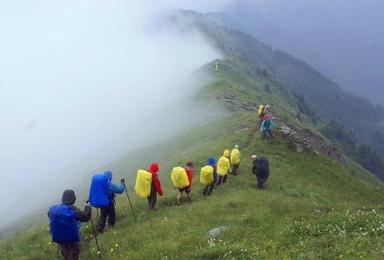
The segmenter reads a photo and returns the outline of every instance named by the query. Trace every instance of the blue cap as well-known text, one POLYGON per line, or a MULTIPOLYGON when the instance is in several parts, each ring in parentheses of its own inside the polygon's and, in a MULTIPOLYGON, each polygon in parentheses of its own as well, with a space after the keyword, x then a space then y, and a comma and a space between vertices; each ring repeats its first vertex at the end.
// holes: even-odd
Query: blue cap
POLYGON ((213 157, 209 157, 207 163, 208 161, 208 165, 213 166, 215 165, 215 159, 213 157))

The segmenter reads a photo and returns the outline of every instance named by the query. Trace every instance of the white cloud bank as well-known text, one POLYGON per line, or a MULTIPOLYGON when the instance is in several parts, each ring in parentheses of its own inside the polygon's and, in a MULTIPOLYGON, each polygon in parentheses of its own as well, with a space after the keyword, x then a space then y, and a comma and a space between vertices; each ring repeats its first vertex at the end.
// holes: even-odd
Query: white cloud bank
POLYGON ((174 131, 171 126, 158 125, 148 122, 145 127, 154 129, 143 135, 140 130, 130 128, 144 118, 158 117, 157 112, 160 108, 182 99, 188 91, 185 81, 194 70, 219 56, 199 34, 192 31, 181 35, 172 29, 164 28, 154 18, 162 8, 183 8, 171 0, 162 5, 154 1, 54 1, 25 1, 4 1, 0 3, 0 111, 0 175, 2 185, 0 196, 3 214, 0 215, 0 225, 5 224, 45 203, 56 199, 63 189, 75 184, 83 176, 95 168, 116 158, 151 139, 158 128, 174 131), (130 143, 130 148, 120 145, 123 140, 130 143))

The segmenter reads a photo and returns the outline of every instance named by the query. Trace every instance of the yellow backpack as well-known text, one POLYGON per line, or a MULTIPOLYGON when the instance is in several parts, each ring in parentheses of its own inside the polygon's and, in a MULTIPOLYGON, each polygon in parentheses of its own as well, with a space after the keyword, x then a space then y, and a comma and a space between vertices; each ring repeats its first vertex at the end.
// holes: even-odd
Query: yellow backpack
POLYGON ((213 183, 214 179, 213 175, 214 169, 212 166, 208 165, 201 168, 200 177, 200 183, 203 185, 209 185, 213 183))
POLYGON ((138 170, 136 178, 135 189, 136 194, 140 197, 145 198, 149 196, 150 194, 152 182, 152 175, 150 172, 143 170, 138 170))
POLYGON ((231 159, 231 163, 232 165, 236 165, 240 164, 240 159, 241 155, 239 150, 234 148, 235 149, 232 149, 230 157, 231 159))
POLYGON ((171 180, 174 187, 177 188, 181 189, 186 187, 190 185, 189 180, 186 171, 183 167, 175 167, 172 169, 171 176, 171 180))
POLYGON ((260 118, 263 114, 264 109, 264 105, 259 105, 258 112, 257 113, 260 118))
POLYGON ((229 159, 227 157, 221 156, 217 164, 217 171, 218 175, 223 176, 227 175, 231 165, 229 159))

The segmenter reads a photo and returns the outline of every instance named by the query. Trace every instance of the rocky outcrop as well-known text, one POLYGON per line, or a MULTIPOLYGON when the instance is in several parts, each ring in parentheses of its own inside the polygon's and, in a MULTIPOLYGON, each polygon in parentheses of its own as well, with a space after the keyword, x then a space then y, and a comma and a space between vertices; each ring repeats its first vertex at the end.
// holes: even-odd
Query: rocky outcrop
POLYGON ((218 97, 218 99, 224 101, 225 104, 227 108, 233 111, 255 111, 256 109, 256 107, 248 102, 239 100, 239 99, 231 95, 228 95, 224 96, 218 97))
POLYGON ((314 151, 329 157, 341 163, 346 163, 342 153, 333 145, 328 144, 324 138, 318 135, 307 129, 299 129, 292 126, 289 126, 280 120, 275 118, 275 121, 278 121, 279 126, 278 130, 278 134, 287 139, 296 151, 300 153, 306 151, 314 151))

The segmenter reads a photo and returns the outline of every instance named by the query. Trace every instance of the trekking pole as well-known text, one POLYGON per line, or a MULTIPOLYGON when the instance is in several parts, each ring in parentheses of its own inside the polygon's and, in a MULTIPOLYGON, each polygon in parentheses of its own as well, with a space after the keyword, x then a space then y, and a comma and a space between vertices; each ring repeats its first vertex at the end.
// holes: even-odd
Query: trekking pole
POLYGON ((132 205, 128 192, 124 183, 124 189, 128 199, 131 209, 132 212, 134 216, 135 220, 136 222, 137 220, 137 218, 132 205))
MULTIPOLYGON (((101 257, 101 253, 97 237, 93 221, 92 216, 91 214, 90 220, 92 228, 94 238, 95 238, 96 245, 97 249, 97 253, 100 259, 101 257)), ((86 203, 88 204, 89 202, 87 199, 86 203)), ((97 207, 96 210, 98 210, 97 207)))
POLYGON ((95 230, 94 225, 92 218, 90 219, 93 232, 93 234, 95 239, 97 250, 98 250, 97 253, 100 259, 101 257, 101 253, 97 237, 95 230))

